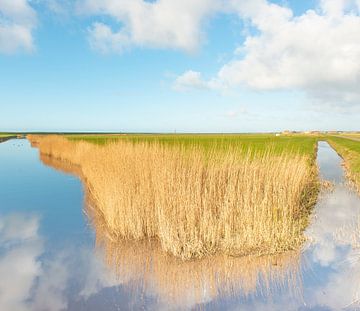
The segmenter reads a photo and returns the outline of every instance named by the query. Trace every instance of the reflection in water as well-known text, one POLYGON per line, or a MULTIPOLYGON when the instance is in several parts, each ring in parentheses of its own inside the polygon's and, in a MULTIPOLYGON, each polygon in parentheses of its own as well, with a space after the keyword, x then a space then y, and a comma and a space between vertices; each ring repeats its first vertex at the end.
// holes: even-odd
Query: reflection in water
POLYGON ((56 253, 51 256, 47 256, 45 246, 45 238, 39 234, 39 220, 37 216, 18 213, 0 216, 0 273, 1 277, 0 286, 0 302, 1 310, 8 311, 49 310, 53 311, 68 310, 90 310, 85 302, 89 297, 97 293, 104 288, 116 286, 120 284, 119 280, 102 264, 103 260, 93 254, 93 250, 89 248, 77 249, 68 248, 56 253), (78 307, 80 303, 84 308, 78 307), (73 285, 76 279, 77 284, 73 285))
POLYGON ((245 297, 254 295, 269 296, 276 285, 276 290, 293 291, 294 295, 298 296, 300 283, 298 270, 299 264, 299 257, 297 253, 290 253, 275 256, 232 258, 221 256, 194 261, 183 262, 165 254, 156 242, 135 242, 127 241, 113 242, 107 236, 104 226, 95 222, 97 245, 105 250, 107 264, 112 267, 121 280, 134 281, 141 285, 141 290, 154 294, 164 303, 182 307, 188 307, 217 299, 238 296, 245 297))
MULTIPOLYGON (((18 211, 0 215, 0 309, 5 311, 42 310, 58 311, 63 310, 164 310, 187 309, 226 310, 358 310, 360 295, 360 230, 360 198, 344 184, 343 172, 340 167, 341 161, 333 150, 325 143, 319 143, 319 163, 322 176, 336 182, 333 191, 323 191, 313 214, 312 222, 306 232, 309 241, 301 255, 295 252, 273 257, 244 258, 214 257, 199 261, 181 262, 162 253, 155 241, 139 242, 113 241, 107 231, 102 218, 92 204, 90 193, 85 193, 86 204, 85 211, 95 233, 94 242, 92 234, 81 248, 73 245, 55 249, 47 233, 40 230, 48 220, 34 208, 32 212, 18 211)), ((42 162, 63 172, 75 174, 81 178, 81 173, 78 168, 41 156, 42 162)), ((65 214, 59 221, 64 231, 68 230, 67 224, 69 215, 65 214)), ((26 195, 41 195, 41 191, 33 190, 26 195)), ((80 236, 73 234, 74 243, 80 236)), ((34 178, 39 176, 37 171, 34 178)))
POLYGON ((42 253, 44 248, 42 239, 38 235, 38 230, 39 222, 38 218, 19 214, 0 216, 0 273, 1 278, 0 287, 0 305, 2 310, 28 310, 24 301, 30 297, 30 291, 36 278, 40 276, 42 272, 37 259, 42 253))
POLYGON ((321 194, 315 209, 314 218, 306 233, 311 243, 312 243, 303 255, 308 257, 312 267, 313 273, 313 277, 316 283, 316 289, 309 293, 307 298, 309 302, 315 305, 321 305, 328 306, 332 309, 339 309, 344 308, 353 309, 357 309, 356 300, 357 302, 360 289, 359 283, 360 275, 360 264, 358 251, 353 246, 354 239, 350 237, 357 236, 360 232, 356 232, 356 227, 353 223, 360 217, 360 200, 358 195, 346 185, 346 181, 344 178, 344 173, 340 166, 341 160, 334 150, 333 151, 327 143, 321 142, 319 144, 318 161, 322 175, 335 182, 335 188, 331 191, 325 191, 321 194), (337 165, 330 166, 330 163, 336 163, 337 165), (340 235, 347 238, 340 239, 340 235))

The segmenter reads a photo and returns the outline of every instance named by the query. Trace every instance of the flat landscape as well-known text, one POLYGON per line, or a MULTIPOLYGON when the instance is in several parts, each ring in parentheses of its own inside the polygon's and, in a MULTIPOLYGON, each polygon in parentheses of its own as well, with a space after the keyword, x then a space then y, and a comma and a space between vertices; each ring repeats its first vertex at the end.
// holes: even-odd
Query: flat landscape
POLYGON ((0 311, 279 311, 360 311, 360 0, 316 0, 312 1, 278 0, 65 0, 0 0, 0 311))
MULTIPOLYGON (((244 302, 253 295, 261 294, 271 298, 286 291, 296 301, 302 296, 297 292, 306 282, 301 279, 319 271, 316 252, 324 251, 323 238, 330 239, 337 247, 357 240, 357 227, 353 220, 360 216, 360 201, 358 196, 344 184, 342 162, 349 179, 356 183, 360 142, 346 137, 333 136, 322 133, 316 134, 132 134, 60 134, 27 135, 27 139, 35 149, 29 149, 24 140, 10 133, 2 136, 11 139, 1 144, 0 153, 11 158, 2 162, 10 163, 8 168, 26 166, 32 161, 39 179, 33 179, 32 194, 45 189, 62 174, 72 174, 82 185, 81 197, 84 203, 76 203, 75 209, 62 209, 75 200, 63 194, 55 199, 62 207, 51 211, 58 222, 86 222, 96 236, 87 243, 95 243, 95 249, 105 257, 95 264, 106 265, 102 268, 115 278, 127 279, 133 295, 148 294, 156 283, 156 295, 165 304, 183 305, 183 298, 193 292, 192 304, 203 305, 202 292, 210 285, 209 295, 214 303, 237 296, 244 302), (52 178, 42 172, 44 165, 54 169, 52 178), (17 163, 19 149, 25 143, 22 154, 27 160, 17 163), (344 211, 346 216, 339 223, 336 216, 344 211), (145 288, 132 287, 133 282, 141 282, 145 288), (353 237, 347 242, 340 238, 343 234, 353 237), (73 215, 74 210, 83 211, 76 219, 73 215), (306 269, 301 268, 305 260, 310 267, 306 269)), ((78 261, 85 274, 91 273, 86 260, 76 252, 70 255, 78 261)), ((69 233, 73 243, 79 239, 75 232, 80 229, 78 223, 72 231, 65 226, 60 230, 65 237, 69 233)), ((3 180, 4 193, 0 194, 6 200, 7 186, 21 182, 15 173, 13 181, 3 180)), ((353 253, 345 253, 333 259, 336 266, 353 253)), ((308 291, 324 290, 322 285, 307 284, 308 291)), ((59 191, 68 187, 70 179, 64 175, 59 191)), ((65 260, 62 265, 68 272, 72 269, 65 260)), ((14 225, 26 220, 16 219, 14 225)), ((57 227, 52 225, 48 235, 57 227)), ((77 278, 71 282, 80 282, 77 278)))

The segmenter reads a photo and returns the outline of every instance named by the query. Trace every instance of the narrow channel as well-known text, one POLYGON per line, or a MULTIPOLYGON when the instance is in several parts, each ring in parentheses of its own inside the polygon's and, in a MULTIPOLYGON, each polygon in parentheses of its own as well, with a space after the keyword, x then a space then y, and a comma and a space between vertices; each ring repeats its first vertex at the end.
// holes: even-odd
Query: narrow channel
POLYGON ((127 243, 119 245, 99 241, 105 239, 100 228, 86 213, 86 193, 79 179, 75 176, 46 165, 40 160, 37 149, 32 148, 26 139, 14 139, 0 143, 0 310, 140 310, 195 310, 357 310, 360 306, 360 200, 358 195, 348 187, 341 164, 342 160, 326 142, 319 142, 317 159, 321 178, 334 184, 333 189, 322 191, 313 213, 311 223, 305 233, 309 239, 302 252, 292 252, 281 256, 258 258, 215 258, 183 264, 168 258, 155 247, 142 244, 127 243))

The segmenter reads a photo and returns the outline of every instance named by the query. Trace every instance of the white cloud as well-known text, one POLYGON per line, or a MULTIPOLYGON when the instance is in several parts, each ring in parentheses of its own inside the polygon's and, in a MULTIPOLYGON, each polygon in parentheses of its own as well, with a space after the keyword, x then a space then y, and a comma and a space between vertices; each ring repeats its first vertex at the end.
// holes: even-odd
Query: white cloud
MULTIPOLYGON (((300 16, 295 16, 290 9, 262 0, 254 1, 231 1, 227 8, 230 11, 236 11, 242 19, 250 20, 252 26, 257 30, 256 34, 248 34, 242 45, 237 49, 233 60, 224 65, 212 81, 229 88, 243 87, 255 90, 298 90, 303 91, 311 97, 314 101, 334 105, 344 104, 352 105, 360 102, 360 18, 359 13, 360 1, 332 0, 321 0, 318 10, 309 10, 300 16)), ((196 85, 206 85, 207 81, 197 80, 196 85)))
POLYGON ((187 71, 181 75, 175 80, 174 87, 177 90, 185 90, 193 88, 200 89, 207 89, 208 87, 208 83, 203 80, 200 72, 199 72, 191 70, 187 71))
POLYGON ((203 34, 202 29, 206 18, 220 9, 221 0, 204 0, 200 1, 186 0, 158 0, 153 2, 140 0, 125 0, 121 1, 113 0, 80 0, 78 7, 79 11, 86 14, 110 16, 113 20, 119 24, 120 30, 115 30, 109 25, 97 22, 93 24, 89 31, 90 33, 89 38, 93 47, 99 49, 103 52, 120 52, 129 47, 134 46, 142 46, 158 48, 169 48, 180 49, 189 52, 195 51, 203 40, 203 34))
POLYGON ((173 85, 173 89, 180 91, 184 91, 192 89, 196 89, 200 90, 202 89, 217 90, 224 90, 223 86, 218 80, 214 79, 207 81, 203 79, 201 73, 196 71, 190 70, 189 70, 177 77, 173 85))
POLYGON ((98 22, 93 24, 91 29, 89 29, 89 41, 92 48, 99 51, 103 53, 114 52, 121 52, 127 47, 131 44, 130 40, 124 33, 120 32, 114 32, 110 27, 105 24, 98 22))
POLYGON ((19 50, 32 51, 34 48, 32 33, 36 25, 36 13, 30 5, 28 0, 0 0, 0 53, 6 53, 8 54, 13 53, 19 50))
POLYGON ((66 17, 71 15, 74 10, 74 1, 72 0, 41 0, 44 4, 45 7, 51 12, 58 16, 62 17, 66 17))

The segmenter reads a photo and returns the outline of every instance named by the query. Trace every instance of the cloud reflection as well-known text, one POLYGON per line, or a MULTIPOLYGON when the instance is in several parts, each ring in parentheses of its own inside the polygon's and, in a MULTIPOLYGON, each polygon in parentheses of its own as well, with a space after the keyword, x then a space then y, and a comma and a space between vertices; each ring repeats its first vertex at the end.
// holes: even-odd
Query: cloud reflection
POLYGON ((16 311, 29 310, 26 301, 31 295, 31 290, 35 281, 42 273, 41 265, 38 259, 43 252, 44 248, 43 240, 38 235, 39 220, 37 217, 20 214, 14 214, 0 217, 0 273, 1 277, 0 284, 0 305, 2 310, 11 310, 16 311))
POLYGON ((104 267, 102 260, 93 254, 93 249, 87 248, 72 250, 66 250, 50 255, 45 248, 45 240, 39 233, 40 220, 37 216, 18 213, 0 216, 0 305, 2 311, 58 311, 68 309, 71 301, 84 300, 97 293, 103 288, 118 285, 119 281, 104 267), (73 288, 75 292, 69 294, 69 290, 73 288), (80 282, 74 287, 74 282, 80 282))

